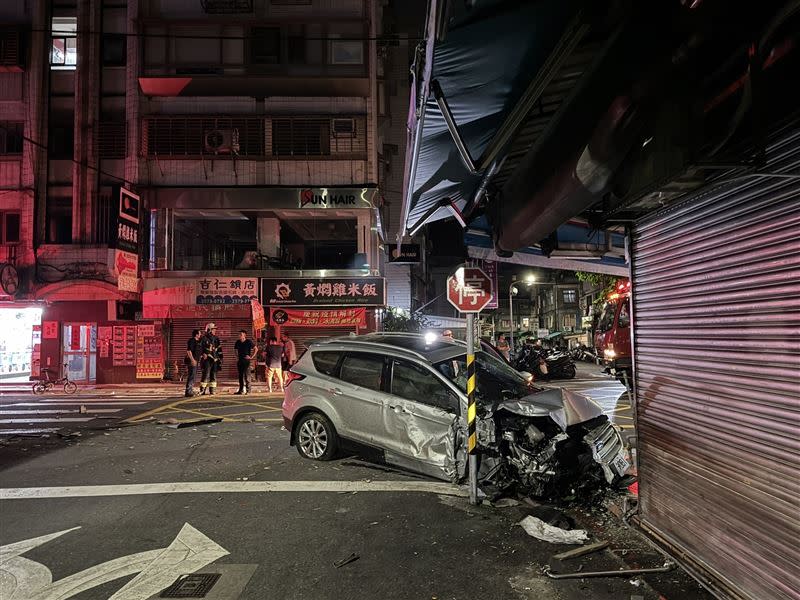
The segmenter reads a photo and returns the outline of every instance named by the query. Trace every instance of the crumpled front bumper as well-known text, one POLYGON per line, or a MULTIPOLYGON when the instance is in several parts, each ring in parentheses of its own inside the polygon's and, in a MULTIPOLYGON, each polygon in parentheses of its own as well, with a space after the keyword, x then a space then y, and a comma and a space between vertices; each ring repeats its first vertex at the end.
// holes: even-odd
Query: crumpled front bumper
POLYGON ((610 484, 616 479, 623 476, 630 466, 625 454, 625 446, 620 434, 610 421, 606 421, 584 436, 584 441, 591 449, 594 460, 602 467, 606 481, 610 484))

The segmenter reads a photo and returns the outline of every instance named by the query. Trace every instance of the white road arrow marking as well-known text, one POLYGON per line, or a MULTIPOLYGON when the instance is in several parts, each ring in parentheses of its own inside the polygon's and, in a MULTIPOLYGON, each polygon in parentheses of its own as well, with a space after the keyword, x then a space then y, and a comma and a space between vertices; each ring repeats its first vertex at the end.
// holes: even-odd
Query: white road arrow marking
POLYGON ((179 575, 185 573, 191 573, 200 569, 220 558, 230 553, 187 523, 170 546, 166 549, 132 580, 108 600, 139 600, 147 598, 163 590, 176 580, 179 575))
POLYGON ((47 586, 52 582, 52 574, 46 566, 31 560, 21 557, 20 555, 79 528, 73 528, 0 547, 0 597, 9 600, 26 600, 32 597, 38 590, 47 586))
POLYGON ((65 600, 92 588, 132 574, 140 574, 112 596, 110 600, 144 600, 166 588, 181 575, 193 572, 230 553, 186 522, 175 539, 168 547, 124 556, 89 568, 53 583, 52 574, 46 566, 19 555, 79 528, 66 530, 0 547, 0 597, 4 600, 65 600))

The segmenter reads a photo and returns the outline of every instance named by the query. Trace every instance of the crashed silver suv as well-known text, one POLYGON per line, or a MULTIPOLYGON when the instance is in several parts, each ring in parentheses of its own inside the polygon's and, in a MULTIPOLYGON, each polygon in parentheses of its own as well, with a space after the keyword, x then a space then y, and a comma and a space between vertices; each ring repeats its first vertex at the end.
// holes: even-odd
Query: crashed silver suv
MULTIPOLYGON (((314 342, 291 369, 283 403, 283 421, 291 436, 290 441, 304 458, 329 461, 343 444, 368 449, 371 456, 385 463, 454 482, 466 477, 466 345, 462 342, 439 339, 429 343, 422 335, 378 333, 359 336, 331 338, 314 342)), ((477 352, 477 425, 481 484, 506 488, 514 485, 520 492, 541 497, 563 497, 583 487, 624 483, 629 465, 620 435, 596 403, 582 395, 559 388, 544 389, 536 387, 507 364, 485 352, 477 352)))

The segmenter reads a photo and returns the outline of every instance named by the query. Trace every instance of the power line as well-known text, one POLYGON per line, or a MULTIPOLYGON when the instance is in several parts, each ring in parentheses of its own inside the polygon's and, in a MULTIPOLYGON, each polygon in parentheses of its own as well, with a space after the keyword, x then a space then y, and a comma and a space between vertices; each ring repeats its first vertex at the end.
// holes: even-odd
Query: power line
MULTIPOLYGON (((130 186, 136 185, 134 183, 122 177, 108 172, 87 163, 72 158, 64 160, 70 160, 71 162, 89 170, 92 170, 100 174, 122 182, 130 186)), ((12 130, 1 123, 0 124, 0 128, 8 133, 19 137, 25 141, 41 149, 43 149, 49 152, 49 147, 45 144, 39 142, 25 135, 12 130)))

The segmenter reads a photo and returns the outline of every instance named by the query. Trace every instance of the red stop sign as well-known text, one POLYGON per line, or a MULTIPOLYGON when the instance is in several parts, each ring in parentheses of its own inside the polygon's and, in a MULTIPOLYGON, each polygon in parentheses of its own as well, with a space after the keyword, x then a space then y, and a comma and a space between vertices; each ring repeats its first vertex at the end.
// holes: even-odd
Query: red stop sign
POLYGON ((462 267, 447 278, 447 293, 448 301, 462 313, 478 313, 490 303, 493 297, 492 281, 482 269, 475 267, 462 267))

